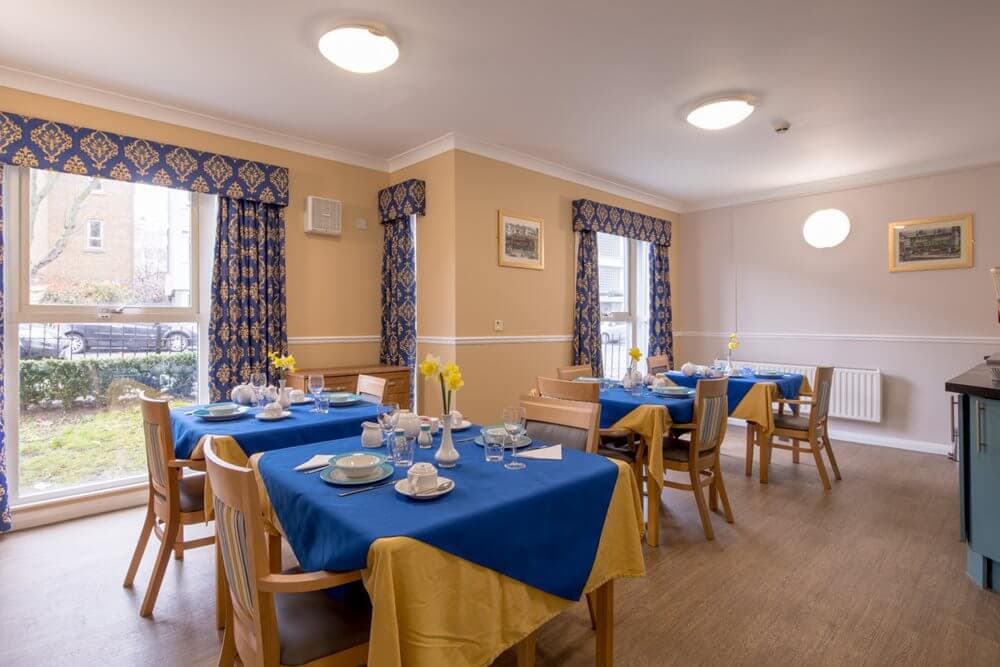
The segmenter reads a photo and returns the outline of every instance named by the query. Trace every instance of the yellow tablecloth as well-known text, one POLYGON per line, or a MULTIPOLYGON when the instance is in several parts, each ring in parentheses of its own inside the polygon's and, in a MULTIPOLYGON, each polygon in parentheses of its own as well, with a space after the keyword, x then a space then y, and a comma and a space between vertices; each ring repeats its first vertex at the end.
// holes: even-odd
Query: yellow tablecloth
MULTIPOLYGON (((393 537, 378 539, 369 548, 367 568, 361 573, 373 606, 373 613, 368 665, 403 665, 421 667, 480 665, 491 663, 499 654, 534 632, 537 628, 573 603, 411 538, 393 537)), ((645 576, 641 543, 643 520, 640 493, 629 465, 616 461, 619 475, 610 502, 594 563, 584 591, 591 592, 613 578, 645 576)), ((255 468, 259 455, 250 458, 250 465, 255 468)), ((273 514, 268 501, 264 514, 273 514)), ((530 516, 515 519, 530 522, 530 516)), ((265 490, 258 474, 258 485, 265 490)))

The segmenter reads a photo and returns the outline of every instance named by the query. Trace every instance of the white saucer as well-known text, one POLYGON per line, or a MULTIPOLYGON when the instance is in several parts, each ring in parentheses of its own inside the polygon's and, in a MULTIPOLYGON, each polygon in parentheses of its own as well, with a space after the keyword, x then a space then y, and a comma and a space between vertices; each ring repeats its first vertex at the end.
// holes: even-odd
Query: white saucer
POLYGON ((463 420, 460 425, 452 427, 452 431, 455 432, 462 431, 466 430, 472 426, 471 422, 467 420, 463 420))
POLYGON ((415 500, 428 500, 437 498, 447 494, 454 490, 455 486, 455 482, 449 478, 438 475, 438 485, 446 481, 452 483, 447 488, 441 491, 436 491, 432 493, 423 493, 416 495, 411 492, 409 483, 407 479, 401 479, 394 484, 395 490, 402 495, 415 500))
POLYGON ((255 418, 261 421, 276 421, 290 417, 293 414, 289 411, 285 410, 278 416, 267 416, 263 413, 259 413, 255 414, 255 418))

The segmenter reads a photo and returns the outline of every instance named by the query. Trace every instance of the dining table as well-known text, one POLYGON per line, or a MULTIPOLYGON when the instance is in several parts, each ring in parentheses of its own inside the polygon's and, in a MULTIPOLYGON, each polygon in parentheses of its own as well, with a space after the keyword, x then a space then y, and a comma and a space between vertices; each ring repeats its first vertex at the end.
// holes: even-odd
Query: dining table
MULTIPOLYGON (((303 570, 360 571, 373 606, 368 665, 487 665, 508 648, 532 639, 539 626, 586 596, 595 618, 596 664, 607 665, 613 662, 613 580, 645 575, 641 543, 643 523, 641 500, 631 467, 621 462, 564 447, 558 460, 527 459, 525 469, 509 470, 501 463, 485 461, 484 449, 470 440, 480 432, 479 426, 453 434, 460 457, 455 467, 437 471, 455 483, 445 495, 420 501, 404 495, 407 469, 392 467, 391 484, 375 485, 360 493, 342 495, 344 488, 296 468, 318 454, 324 457, 353 452, 386 452, 385 448, 365 449, 357 436, 262 452, 250 457, 249 465, 256 470, 265 513, 286 538, 303 570)), ((442 435, 436 434, 430 448, 417 448, 414 461, 432 463, 442 435)))
MULTIPOLYGON (((653 502, 662 492, 664 470, 661 442, 671 428, 689 425, 694 421, 695 399, 693 392, 690 396, 674 396, 655 393, 644 385, 632 390, 616 385, 601 390, 599 399, 601 404, 601 428, 629 429, 639 435, 645 443, 646 490, 651 500, 648 504, 649 517, 646 538, 650 546, 658 546, 659 530, 659 502, 653 502)), ((759 375, 749 372, 739 372, 728 377, 727 394, 729 417, 747 421, 747 435, 748 461, 756 438, 765 437, 774 430, 774 403, 778 398, 797 399, 801 394, 811 392, 809 381, 804 375, 792 373, 759 375)), ((669 385, 696 389, 698 381, 707 378, 697 375, 688 375, 679 371, 658 374, 669 385)))

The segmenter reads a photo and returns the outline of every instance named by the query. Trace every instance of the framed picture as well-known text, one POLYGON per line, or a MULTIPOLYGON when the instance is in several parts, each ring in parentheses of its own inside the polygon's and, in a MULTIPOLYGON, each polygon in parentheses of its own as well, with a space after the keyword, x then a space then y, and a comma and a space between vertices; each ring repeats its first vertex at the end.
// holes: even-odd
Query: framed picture
POLYGON ((888 264, 890 272, 964 268, 973 267, 973 218, 971 214, 953 215, 890 223, 888 229, 888 264))
POLYGON ((514 214, 500 210, 498 214, 498 237, 499 265, 502 266, 542 270, 544 266, 544 239, 543 220, 514 214))

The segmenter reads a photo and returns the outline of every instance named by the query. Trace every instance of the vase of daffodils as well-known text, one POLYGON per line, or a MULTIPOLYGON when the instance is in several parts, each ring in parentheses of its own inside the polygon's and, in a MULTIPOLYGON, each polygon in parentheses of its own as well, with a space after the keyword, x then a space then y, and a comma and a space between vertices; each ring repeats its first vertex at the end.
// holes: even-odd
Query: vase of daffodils
POLYGON ((420 365, 419 370, 425 378, 437 378, 440 387, 443 410, 441 419, 442 429, 442 436, 440 445, 434 457, 440 467, 445 468, 454 467, 460 456, 453 442, 451 432, 454 425, 454 415, 452 409, 456 392, 463 387, 464 383, 459 366, 452 361, 442 365, 440 358, 429 354, 420 365))
POLYGON ((291 404, 290 390, 286 386, 286 379, 287 373, 296 371, 295 360, 294 355, 280 355, 272 351, 268 356, 271 367, 278 383, 277 394, 277 401, 282 407, 282 409, 287 409, 291 404))
POLYGON ((638 370, 638 363, 642 356, 641 352, 638 347, 633 346, 628 352, 629 360, 629 364, 625 375, 622 382, 624 389, 629 390, 640 387, 643 381, 643 376, 638 370))
POLYGON ((736 332, 730 334, 727 345, 726 370, 727 375, 731 375, 733 367, 732 364, 732 354, 738 347, 739 343, 736 332))

